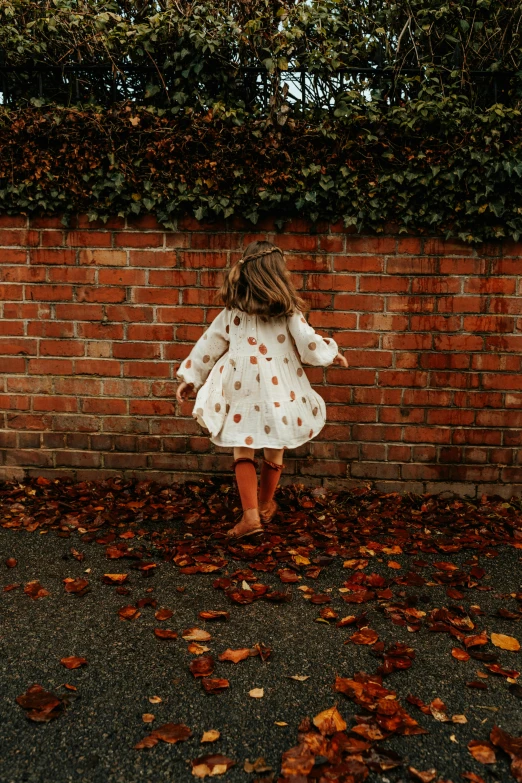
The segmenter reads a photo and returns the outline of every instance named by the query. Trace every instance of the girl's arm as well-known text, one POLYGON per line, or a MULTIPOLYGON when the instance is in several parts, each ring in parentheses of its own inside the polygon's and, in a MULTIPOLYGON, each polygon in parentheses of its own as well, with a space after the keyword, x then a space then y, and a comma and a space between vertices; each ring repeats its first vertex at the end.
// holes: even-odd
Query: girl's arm
POLYGON ((202 386, 215 363, 228 349, 229 337, 227 330, 230 312, 224 309, 217 316, 193 347, 189 355, 181 364, 176 374, 179 379, 196 390, 202 386))
POLYGON ((288 320, 288 328, 295 342, 297 349, 302 361, 305 363, 317 366, 327 366, 333 363, 339 354, 337 343, 331 338, 324 338, 317 334, 311 326, 307 322, 301 312, 297 311, 288 320))

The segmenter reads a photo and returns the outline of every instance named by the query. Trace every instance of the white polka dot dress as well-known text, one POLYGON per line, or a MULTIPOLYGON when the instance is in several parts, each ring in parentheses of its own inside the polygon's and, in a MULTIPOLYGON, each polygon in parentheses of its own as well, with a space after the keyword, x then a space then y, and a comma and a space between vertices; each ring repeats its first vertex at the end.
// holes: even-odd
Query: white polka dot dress
POLYGON ((296 448, 317 435, 326 423, 325 401, 312 388, 301 365, 301 361, 316 366, 330 366, 339 350, 335 341, 317 334, 299 311, 290 317, 266 319, 236 310, 223 309, 215 319, 180 366, 176 376, 198 389, 193 415, 202 426, 209 430, 211 442, 221 447, 282 448, 296 448))

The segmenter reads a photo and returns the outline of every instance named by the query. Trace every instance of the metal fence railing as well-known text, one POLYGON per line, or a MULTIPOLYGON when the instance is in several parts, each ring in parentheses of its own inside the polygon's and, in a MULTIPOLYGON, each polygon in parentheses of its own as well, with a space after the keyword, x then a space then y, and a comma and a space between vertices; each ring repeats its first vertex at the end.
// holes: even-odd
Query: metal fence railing
MULTIPOLYGON (((391 68, 369 67, 344 68, 333 73, 312 72, 297 68, 270 75, 264 68, 253 67, 231 68, 229 72, 207 73, 186 81, 191 93, 189 102, 204 106, 214 99, 225 98, 227 103, 243 102, 247 106, 268 110, 276 94, 298 113, 310 109, 332 110, 351 90, 369 97, 377 90, 381 99, 391 104, 415 97, 426 77, 426 72, 418 68, 391 68)), ((179 72, 169 68, 159 69, 155 66, 125 64, 116 68, 111 64, 80 65, 23 67, 0 65, 0 105, 16 107, 33 99, 70 105, 90 103, 108 105, 123 101, 163 106, 187 105, 187 98, 180 85, 183 81, 179 72)), ((522 97, 522 79, 515 71, 471 71, 466 73, 463 84, 479 103, 512 103, 522 97)), ((438 73, 442 85, 448 77, 438 73)))

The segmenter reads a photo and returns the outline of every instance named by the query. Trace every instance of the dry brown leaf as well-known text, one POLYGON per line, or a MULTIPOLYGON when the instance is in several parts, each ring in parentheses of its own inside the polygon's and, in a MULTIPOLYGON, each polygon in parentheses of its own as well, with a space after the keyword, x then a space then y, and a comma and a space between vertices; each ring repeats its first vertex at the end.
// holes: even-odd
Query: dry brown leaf
POLYGON ((253 698, 263 698, 264 694, 264 689, 262 688, 254 688, 249 691, 249 696, 253 698))
POLYGON ((196 627, 192 627, 183 631, 182 636, 185 640, 201 642, 202 641, 210 641, 211 637, 210 633, 202 629, 196 627))
POLYGON ((306 681, 311 676, 307 675, 289 675, 289 678, 297 681, 302 682, 306 681))
POLYGON ((149 697, 149 702, 154 704, 163 702, 162 701, 162 698, 158 696, 154 695, 156 696, 149 697))
POLYGON ((126 581, 128 577, 128 574, 103 574, 102 580, 104 583, 112 585, 112 584, 119 585, 126 581))
POLYGON ((155 628, 154 631, 155 636, 160 639, 177 639, 178 634, 174 631, 169 629, 155 628))
POLYGON ((235 762, 226 756, 219 754, 214 754, 201 757, 192 761, 192 774, 198 778, 204 778, 208 776, 215 776, 224 774, 229 769, 236 764, 235 762))
POLYGON ((155 720, 155 716, 153 714, 149 713, 146 713, 142 714, 142 719, 144 723, 150 723, 154 721, 155 720))
POLYGON ((213 729, 204 732, 200 742, 203 743, 208 743, 217 741, 221 736, 219 731, 213 729))
POLYGON ((388 561, 387 565, 388 567, 393 569, 398 570, 402 568, 401 564, 396 561, 390 560, 392 561, 388 561))
POLYGON ((154 617, 159 621, 164 621, 169 619, 173 616, 174 612, 171 610, 167 608, 163 607, 156 611, 154 617))
POLYGON ((313 718, 313 722, 323 735, 333 734, 338 731, 345 731, 347 724, 335 706, 332 707, 321 712, 313 718))
POLYGON ((468 744, 468 750, 475 759, 481 763, 486 764, 492 764, 496 762, 496 756, 494 747, 489 741, 471 740, 468 744))
POLYGON ((196 642, 193 642, 188 645, 187 650, 192 654, 197 655, 201 655, 206 652, 207 652, 211 649, 205 645, 201 645, 196 642))
POLYGON ((361 645, 372 645, 377 642, 379 637, 376 631, 372 629, 365 627, 356 632, 350 636, 350 640, 356 644, 361 645))
POLYGON ((518 640, 514 637, 502 634, 491 633, 491 641, 495 646, 505 650, 514 651, 520 650, 520 644, 518 640))
POLYGON ((87 660, 84 657, 70 656, 60 659, 60 663, 68 669, 75 669, 87 664, 87 660))
POLYGON ((50 594, 48 590, 42 587, 38 580, 34 580, 27 583, 24 588, 24 593, 28 595, 33 599, 37 599, 45 597, 50 594))
POLYGON ((470 655, 464 650, 460 648, 452 648, 451 653, 454 658, 460 661, 466 661, 470 659, 470 655))
POLYGON ((229 648, 219 655, 218 658, 221 661, 230 661, 236 664, 246 659, 251 656, 251 652, 249 648, 241 648, 233 650, 229 648))
POLYGON ((180 741, 183 741, 189 738, 192 734, 191 730, 184 724, 179 724, 167 723, 160 726, 151 733, 151 737, 161 740, 169 744, 174 744, 180 741))

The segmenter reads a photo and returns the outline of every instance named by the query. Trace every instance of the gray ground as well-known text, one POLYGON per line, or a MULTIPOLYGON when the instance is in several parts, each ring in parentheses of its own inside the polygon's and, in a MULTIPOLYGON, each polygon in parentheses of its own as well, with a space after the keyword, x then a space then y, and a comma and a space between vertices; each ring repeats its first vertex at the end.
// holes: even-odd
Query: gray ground
MULTIPOLYGON (((0 783, 66 783, 130 783, 134 781, 193 781, 189 761, 208 752, 224 753, 238 762, 222 779, 230 783, 257 778, 243 770, 245 760, 263 756, 278 777, 282 753, 296 744, 298 722, 336 703, 348 723, 361 709, 331 688, 336 674, 349 677, 358 671, 374 672, 379 662, 366 647, 342 644, 354 630, 314 622, 321 608, 304 600, 296 585, 288 585, 293 601, 284 605, 260 600, 248 606, 232 605, 223 592, 212 587, 215 575, 182 576, 173 564, 161 561, 152 579, 130 569, 131 560, 106 560, 104 546, 82 543, 78 537, 60 538, 53 531, 45 534, 0 529, 0 585, 38 579, 51 595, 34 601, 21 588, 0 594, 0 783), (253 657, 236 665, 217 661, 215 676, 229 678, 230 690, 214 696, 207 695, 189 671, 190 656, 185 640, 161 641, 152 632, 159 625, 181 631, 191 626, 205 627, 213 636, 208 644, 215 658, 226 648, 245 647, 261 641, 274 649, 268 662, 253 657), (35 682, 60 695, 69 693, 60 684, 69 683, 78 687, 63 715, 47 724, 31 723, 14 699, 35 682), (194 734, 187 742, 171 745, 161 742, 151 749, 135 750, 133 745, 158 724, 184 722, 194 734), (168 622, 158 623, 151 607, 142 608, 140 617, 132 622, 120 620, 117 609, 149 595, 176 613, 168 622), (128 572, 132 594, 123 597, 99 579, 103 573, 128 572), (86 575, 93 589, 83 597, 65 594, 62 579, 86 575), (228 609, 232 614, 228 623, 200 621, 199 610, 228 609), (68 671, 58 661, 72 654, 86 657, 88 666, 68 671), (211 745, 200 745, 202 732, 218 728, 222 737, 211 745), (251 699, 247 693, 254 687, 264 688, 264 699, 251 699), (70 556, 71 545, 86 554, 82 563, 70 556), (141 715, 150 712, 156 716, 151 728, 143 723, 141 715), (19 564, 10 570, 4 566, 5 557, 15 557, 19 564), (306 683, 288 679, 293 674, 310 675, 306 683), (150 704, 149 696, 161 696, 161 704, 150 704), (186 593, 176 592, 176 586, 186 586, 186 593)), ((385 677, 384 686, 396 690, 408 712, 430 731, 428 735, 392 738, 382 745, 400 752, 416 770, 435 768, 442 777, 457 782, 462 772, 473 771, 487 780, 510 780, 508 757, 499 751, 496 765, 483 766, 472 758, 466 747, 470 739, 487 739, 494 723, 514 735, 522 734, 520 700, 510 693, 504 677, 489 676, 487 692, 464 687, 483 667, 480 661, 458 662, 451 657, 452 639, 446 634, 428 632, 424 626, 416 634, 394 625, 372 603, 353 607, 343 603, 337 590, 349 573, 338 566, 325 568, 317 581, 302 579, 322 592, 332 587, 333 607, 343 616, 368 608, 369 623, 386 643, 404 641, 414 646, 417 656, 410 670, 385 677), (440 723, 403 700, 411 692, 428 703, 437 696, 446 703, 449 715, 466 714, 467 724, 440 723)), ((487 573, 484 582, 494 586, 493 592, 468 591, 462 605, 479 604, 488 614, 478 620, 478 627, 522 638, 519 623, 491 616, 500 605, 515 610, 518 602, 498 595, 521 590, 520 552, 502 546, 498 558, 479 558, 487 573)), ((451 604, 442 586, 427 588, 432 601, 423 609, 451 604)), ((499 662, 507 667, 520 669, 521 653, 500 650, 499 662)), ((372 773, 369 780, 411 780, 405 768, 379 775, 372 773)), ((276 574, 258 574, 259 581, 283 589, 276 574)), ((459 565, 470 556, 469 551, 445 558, 459 565)), ((367 568, 390 576, 385 560, 367 568)), ((406 565, 407 556, 392 557, 406 565)))

